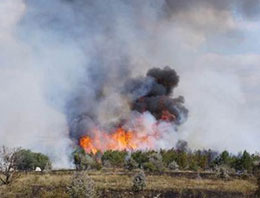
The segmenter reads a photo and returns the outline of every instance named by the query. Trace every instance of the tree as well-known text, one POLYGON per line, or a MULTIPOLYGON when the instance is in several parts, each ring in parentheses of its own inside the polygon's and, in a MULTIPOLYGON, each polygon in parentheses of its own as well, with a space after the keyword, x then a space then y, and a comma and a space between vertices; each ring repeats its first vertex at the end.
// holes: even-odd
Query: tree
POLYGON ((0 149, 0 172, 2 173, 3 177, 0 176, 0 180, 2 183, 3 184, 9 184, 12 180, 12 178, 14 174, 17 169, 17 163, 16 165, 17 157, 15 154, 21 149, 19 148, 9 148, 5 146, 2 146, 0 149))
POLYGON ((234 157, 231 157, 228 151, 224 151, 213 161, 215 161, 214 163, 218 166, 224 166, 222 165, 230 166, 231 166, 231 165, 235 159, 234 157))
POLYGON ((17 169, 20 170, 35 170, 36 167, 40 167, 41 170, 44 170, 47 166, 50 170, 51 168, 51 162, 47 156, 41 153, 36 153, 29 150, 22 149, 22 150, 17 151, 15 154, 17 169))
POLYGON ((252 172, 254 165, 254 160, 252 156, 246 151, 243 151, 245 152, 239 154, 238 157, 235 157, 232 163, 232 167, 236 169, 236 170, 243 171, 252 172))
POLYGON ((74 159, 74 163, 76 167, 76 170, 85 170, 93 168, 100 169, 101 167, 101 165, 95 161, 91 155, 90 154, 86 154, 84 150, 82 149, 78 149, 74 151, 73 155, 74 159))
POLYGON ((107 150, 109 151, 105 151, 102 157, 102 162, 105 162, 107 159, 111 164, 112 166, 117 167, 123 167, 124 165, 125 160, 127 153, 126 151, 117 151, 107 150))
POLYGON ((186 152, 182 151, 180 153, 179 151, 176 161, 178 165, 179 165, 181 169, 183 169, 187 168, 188 164, 188 157, 186 152))
POLYGON ((176 161, 178 153, 173 149, 172 149, 165 151, 166 150, 161 150, 160 153, 161 153, 163 162, 167 165, 165 166, 169 166, 169 165, 172 161, 176 161))
POLYGON ((246 151, 244 151, 240 160, 241 160, 241 166, 242 170, 246 170, 250 172, 252 171, 253 167, 253 160, 250 154, 246 151))
POLYGON ((133 155, 131 155, 134 160, 138 163, 139 167, 140 168, 144 163, 149 162, 149 158, 147 152, 137 151, 133 153, 131 154, 133 155))

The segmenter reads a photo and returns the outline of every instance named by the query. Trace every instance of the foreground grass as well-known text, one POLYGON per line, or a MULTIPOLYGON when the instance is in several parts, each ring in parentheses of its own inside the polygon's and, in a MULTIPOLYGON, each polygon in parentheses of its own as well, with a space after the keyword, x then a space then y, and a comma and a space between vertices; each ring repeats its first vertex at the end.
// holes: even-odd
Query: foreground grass
MULTIPOLYGON (((36 173, 21 173, 10 185, 4 186, 0 186, 0 198, 25 197, 69 197, 66 193, 66 187, 70 184, 72 173, 68 174, 36 173)), ((252 194, 256 189, 255 180, 249 180, 233 179, 226 181, 219 179, 189 179, 185 177, 175 177, 164 175, 146 175, 147 183, 146 190, 157 190, 162 191, 173 190, 180 191, 190 189, 197 189, 213 191, 234 192, 239 192, 245 194, 252 194)), ((95 182, 98 189, 102 190, 106 189, 125 190, 131 189, 132 185, 132 175, 114 172, 109 172, 95 171, 89 173, 95 182)))

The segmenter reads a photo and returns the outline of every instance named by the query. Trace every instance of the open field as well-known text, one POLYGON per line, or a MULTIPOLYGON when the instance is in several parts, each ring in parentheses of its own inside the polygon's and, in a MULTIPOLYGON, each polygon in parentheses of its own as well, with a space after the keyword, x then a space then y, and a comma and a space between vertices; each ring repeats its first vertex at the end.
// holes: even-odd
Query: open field
MULTIPOLYGON (((172 174, 150 174, 146 173, 147 186, 143 192, 135 194, 131 191, 132 179, 135 172, 124 172, 121 170, 102 170, 100 171, 89 171, 90 176, 94 180, 101 197, 153 197, 157 196, 162 197, 211 197, 209 198, 219 197, 223 198, 228 197, 232 197, 236 198, 243 197, 253 197, 252 195, 256 189, 256 183, 253 178, 245 179, 234 178, 225 181, 217 178, 212 174, 208 173, 201 173, 201 179, 196 178, 197 173, 187 172, 172 172, 172 174)), ((35 198, 46 197, 63 197, 65 198, 69 196, 66 193, 66 188, 70 183, 73 171, 56 171, 49 173, 39 173, 35 172, 19 173, 11 184, 6 186, 0 186, 0 198, 31 197, 35 198)))

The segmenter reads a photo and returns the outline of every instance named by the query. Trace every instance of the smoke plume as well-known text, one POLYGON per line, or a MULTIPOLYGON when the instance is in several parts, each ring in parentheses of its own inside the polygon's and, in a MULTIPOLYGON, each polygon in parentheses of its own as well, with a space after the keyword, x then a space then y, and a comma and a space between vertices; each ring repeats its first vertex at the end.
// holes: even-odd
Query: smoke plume
MULTIPOLYGON (((11 146, 20 146, 49 154, 56 167, 69 167, 69 156, 79 137, 89 134, 93 135, 93 127, 103 132, 111 132, 119 125, 128 130, 148 131, 149 137, 159 131, 161 135, 159 140, 154 138, 150 140, 156 148, 172 148, 179 139, 187 140, 192 148, 211 148, 219 150, 228 149, 235 152, 245 149, 253 152, 260 148, 258 143, 259 135, 259 86, 260 82, 259 69, 259 0, 188 0, 184 1, 170 0, 146 0, 142 1, 134 0, 119 1, 89 0, 1 0, 0 5, 0 93, 0 144, 11 146), (186 123, 187 109, 189 109, 189 117, 186 123), (170 65, 173 67, 154 67, 170 65)), ((138 133, 140 137, 144 138, 144 133, 138 133)))

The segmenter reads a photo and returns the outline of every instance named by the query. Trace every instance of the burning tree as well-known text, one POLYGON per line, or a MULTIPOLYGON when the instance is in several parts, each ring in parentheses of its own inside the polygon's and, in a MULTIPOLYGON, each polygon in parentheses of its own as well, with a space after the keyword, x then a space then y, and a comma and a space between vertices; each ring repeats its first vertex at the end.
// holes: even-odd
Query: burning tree
POLYGON ((13 175, 15 172, 17 168, 16 164, 17 160, 17 156, 16 153, 21 149, 19 148, 9 148, 5 146, 2 146, 0 149, 0 171, 3 176, 2 178, 0 175, 0 179, 3 185, 4 184, 8 184, 11 182, 13 175))

